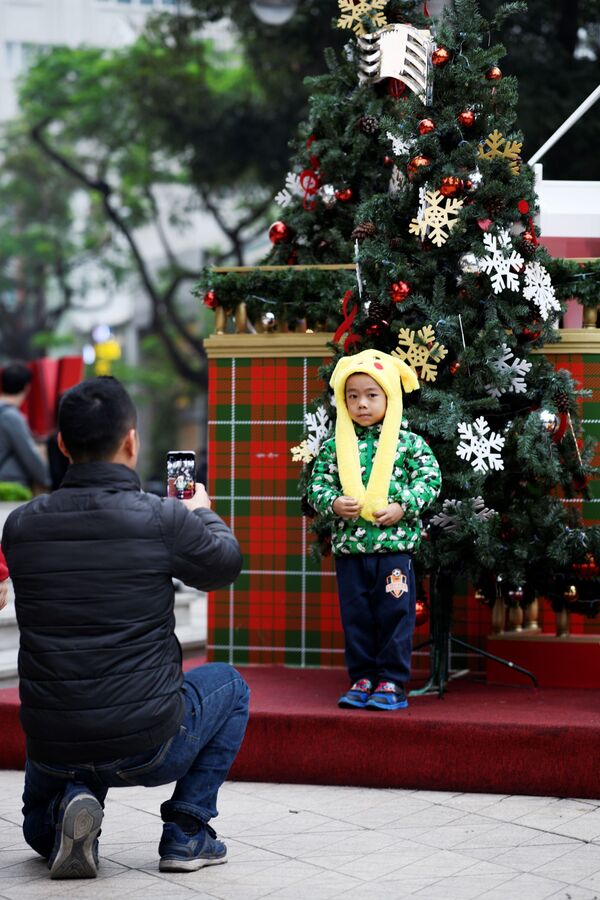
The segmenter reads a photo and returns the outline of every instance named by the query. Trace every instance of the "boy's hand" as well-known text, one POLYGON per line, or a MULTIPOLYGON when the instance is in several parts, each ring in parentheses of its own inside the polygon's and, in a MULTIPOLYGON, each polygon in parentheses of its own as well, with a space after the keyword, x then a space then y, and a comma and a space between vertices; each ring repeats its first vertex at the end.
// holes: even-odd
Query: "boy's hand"
POLYGON ((358 518, 361 509, 358 502, 354 498, 344 496, 336 498, 332 506, 332 508, 335 514, 344 519, 353 519, 358 518))
POLYGON ((211 509, 211 502, 209 497, 203 484, 197 483, 195 494, 192 498, 185 500, 180 501, 191 511, 201 508, 211 509))
POLYGON ((404 508, 397 502, 392 502, 385 509, 375 512, 374 516, 376 524, 383 526, 388 526, 393 525, 400 521, 404 516, 405 512, 404 508))
POLYGON ((0 611, 6 606, 8 599, 8 581, 2 581, 0 584, 0 611))

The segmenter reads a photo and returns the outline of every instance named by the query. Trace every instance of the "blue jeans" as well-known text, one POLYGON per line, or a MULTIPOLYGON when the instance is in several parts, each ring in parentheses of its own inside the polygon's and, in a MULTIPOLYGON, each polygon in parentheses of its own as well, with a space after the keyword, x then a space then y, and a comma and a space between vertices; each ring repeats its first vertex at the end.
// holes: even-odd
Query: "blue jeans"
POLYGON ((103 805, 109 788, 141 785, 150 787, 176 782, 172 798, 161 805, 161 818, 167 822, 173 812, 185 813, 205 822, 217 815, 217 794, 228 773, 244 737, 248 716, 249 690, 239 673, 229 665, 214 662, 186 672, 182 688, 185 704, 185 715, 177 733, 159 747, 127 758, 98 763, 59 765, 28 760, 26 764, 23 806, 25 840, 39 854, 48 858, 53 848, 58 810, 66 782, 73 781, 85 784, 103 805))

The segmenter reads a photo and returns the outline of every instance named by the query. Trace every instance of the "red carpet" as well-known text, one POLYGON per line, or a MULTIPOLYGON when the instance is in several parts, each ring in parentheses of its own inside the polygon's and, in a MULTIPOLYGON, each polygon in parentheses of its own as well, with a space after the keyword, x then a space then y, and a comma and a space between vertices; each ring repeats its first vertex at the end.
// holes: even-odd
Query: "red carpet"
MULTIPOLYGON (((346 686, 346 674, 339 669, 304 670, 269 667, 250 667, 241 669, 252 690, 251 714, 247 735, 230 777, 239 780, 351 785, 600 798, 597 768, 600 758, 600 690, 540 689, 476 684, 463 679, 453 682, 443 700, 433 696, 412 698, 408 710, 390 713, 339 710, 334 703, 346 686)), ((23 737, 18 725, 17 692, 0 690, 0 768, 17 768, 23 765, 23 737)))

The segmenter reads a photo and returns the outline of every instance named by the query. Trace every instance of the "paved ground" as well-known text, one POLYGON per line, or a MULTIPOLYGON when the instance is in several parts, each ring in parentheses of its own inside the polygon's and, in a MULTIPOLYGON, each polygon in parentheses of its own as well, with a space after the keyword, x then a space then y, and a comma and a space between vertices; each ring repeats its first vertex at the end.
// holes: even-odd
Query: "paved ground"
POLYGON ((187 874, 159 874, 156 849, 160 833, 159 803, 169 795, 168 788, 130 788, 110 791, 101 841, 101 866, 98 880, 50 882, 45 864, 23 842, 19 826, 22 772, 0 772, 0 900, 116 898, 203 898, 207 900, 319 900, 342 897, 346 900, 394 900, 408 896, 430 900, 543 900, 600 900, 600 801, 493 795, 245 783, 227 783, 221 792, 221 814, 214 824, 228 843, 230 859, 228 864, 187 874))

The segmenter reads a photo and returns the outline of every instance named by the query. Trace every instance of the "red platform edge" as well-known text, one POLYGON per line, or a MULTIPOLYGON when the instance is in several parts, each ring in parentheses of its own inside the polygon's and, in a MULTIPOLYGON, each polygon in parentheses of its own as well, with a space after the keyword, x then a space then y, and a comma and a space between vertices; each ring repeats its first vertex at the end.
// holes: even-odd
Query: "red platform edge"
MULTIPOLYGON (((600 691, 483 685, 461 680, 455 681, 442 701, 435 696, 411 698, 408 710, 393 713, 338 710, 335 700, 347 686, 344 672, 330 669, 288 669, 281 667, 249 667, 240 669, 251 688, 251 713, 246 737, 230 775, 233 780, 338 785, 572 797, 600 798, 600 785, 592 760, 600 759, 600 691)), ((1 691, 0 696, 0 768, 23 768, 24 742, 18 719, 17 691, 1 691)))
MULTIPOLYGON (((593 637, 585 635, 574 635, 562 638, 546 635, 529 635, 521 634, 512 638, 488 637, 486 650, 490 653, 508 660, 531 671, 537 679, 540 687, 565 688, 600 689, 600 637, 593 637)), ((511 685, 523 685, 525 676, 512 669, 492 661, 486 660, 486 675, 489 683, 511 685)))

